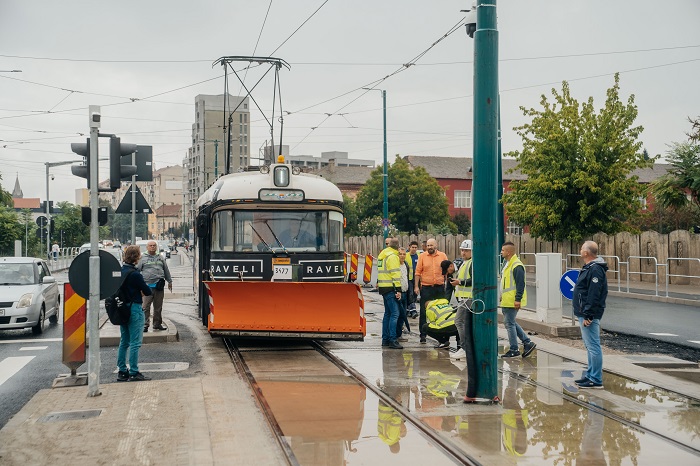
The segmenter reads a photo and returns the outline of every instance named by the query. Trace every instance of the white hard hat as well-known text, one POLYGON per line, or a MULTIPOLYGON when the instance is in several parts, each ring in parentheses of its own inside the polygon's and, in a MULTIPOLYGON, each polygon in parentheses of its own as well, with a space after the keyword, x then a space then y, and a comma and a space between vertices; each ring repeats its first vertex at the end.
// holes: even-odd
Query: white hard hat
POLYGON ((472 248, 472 244, 471 240, 464 240, 460 245, 460 249, 469 250, 473 249, 472 248))

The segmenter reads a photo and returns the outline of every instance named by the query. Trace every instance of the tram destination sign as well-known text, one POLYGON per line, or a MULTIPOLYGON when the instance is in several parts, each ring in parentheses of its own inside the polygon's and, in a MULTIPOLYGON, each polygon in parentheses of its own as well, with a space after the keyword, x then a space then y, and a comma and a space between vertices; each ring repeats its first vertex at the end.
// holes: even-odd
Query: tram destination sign
POLYGON ((261 189, 259 192, 259 199, 262 201, 278 201, 297 202, 304 201, 305 196, 303 191, 299 190, 268 189, 261 189))
POLYGON ((303 260, 299 262, 302 267, 302 275, 304 280, 317 279, 334 279, 343 278, 344 274, 343 267, 343 259, 339 259, 335 260, 303 260))
POLYGON ((216 279, 220 279, 233 278, 237 279, 242 277, 244 279, 263 279, 263 261, 259 259, 211 259, 210 268, 211 275, 216 279))

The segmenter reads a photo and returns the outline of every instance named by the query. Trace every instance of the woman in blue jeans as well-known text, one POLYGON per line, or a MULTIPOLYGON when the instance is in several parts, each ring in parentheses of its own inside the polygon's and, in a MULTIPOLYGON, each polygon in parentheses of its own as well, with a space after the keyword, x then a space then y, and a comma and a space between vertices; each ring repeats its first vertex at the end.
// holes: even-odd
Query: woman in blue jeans
POLYGON ((145 282, 142 275, 135 267, 141 257, 140 246, 133 245, 126 248, 124 255, 124 264, 121 271, 123 282, 122 286, 128 299, 131 303, 131 314, 129 322, 120 326, 121 335, 117 359, 118 373, 117 382, 151 380, 139 372, 138 365, 139 350, 142 344, 145 318, 142 306, 142 295, 149 296, 153 293, 150 288, 145 282), (129 348, 129 368, 126 364, 127 348, 129 348))

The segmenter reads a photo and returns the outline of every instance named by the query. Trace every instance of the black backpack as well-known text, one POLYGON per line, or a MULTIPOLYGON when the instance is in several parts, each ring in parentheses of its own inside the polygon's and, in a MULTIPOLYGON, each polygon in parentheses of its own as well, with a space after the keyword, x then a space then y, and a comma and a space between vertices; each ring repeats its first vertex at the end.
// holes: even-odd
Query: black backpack
POLYGON ((129 323, 130 319, 132 303, 128 299, 123 286, 126 280, 131 273, 136 271, 131 269, 125 277, 117 291, 112 295, 105 299, 105 308, 110 321, 113 325, 125 325, 129 323))

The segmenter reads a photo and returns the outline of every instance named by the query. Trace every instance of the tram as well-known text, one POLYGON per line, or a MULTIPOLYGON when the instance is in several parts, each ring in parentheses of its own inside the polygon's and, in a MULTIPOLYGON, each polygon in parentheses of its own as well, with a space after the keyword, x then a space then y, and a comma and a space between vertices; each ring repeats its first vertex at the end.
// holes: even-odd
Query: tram
POLYGON ((292 167, 280 156, 275 164, 261 166, 259 170, 235 173, 220 177, 198 200, 195 233, 194 287, 202 322, 213 336, 230 336, 256 338, 295 338, 325 340, 363 340, 366 333, 363 296, 358 285, 346 281, 343 236, 344 218, 341 192, 336 186, 319 176, 301 173, 298 167, 292 167))

